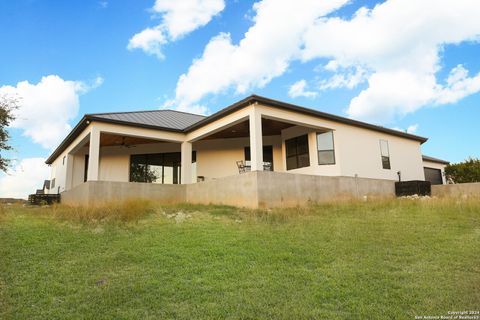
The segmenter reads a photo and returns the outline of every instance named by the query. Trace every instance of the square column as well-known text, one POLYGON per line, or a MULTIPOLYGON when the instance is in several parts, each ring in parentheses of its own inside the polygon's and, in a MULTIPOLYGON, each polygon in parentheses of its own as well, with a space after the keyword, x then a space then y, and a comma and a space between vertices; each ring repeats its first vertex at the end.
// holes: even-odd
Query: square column
POLYGON ((183 141, 181 145, 181 184, 187 184, 192 183, 192 143, 187 141, 183 141))
POLYGON ((65 191, 66 191, 71 189, 73 185, 73 168, 74 156, 71 154, 67 154, 66 157, 66 172, 65 191))
POLYGON ((90 133, 89 156, 87 181, 99 181, 99 161, 100 139, 100 131, 94 126, 92 126, 90 133))
POLYGON ((262 129, 262 124, 261 113, 254 107, 253 107, 249 116, 249 128, 250 142, 251 164, 251 171, 263 171, 263 152, 262 129))

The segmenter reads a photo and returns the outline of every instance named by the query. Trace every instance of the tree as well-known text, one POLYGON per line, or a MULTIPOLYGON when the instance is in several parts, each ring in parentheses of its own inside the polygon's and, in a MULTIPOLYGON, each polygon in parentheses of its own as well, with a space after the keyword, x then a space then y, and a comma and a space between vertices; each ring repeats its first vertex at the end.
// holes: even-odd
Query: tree
POLYGON ((10 164, 10 160, 2 156, 1 152, 11 150, 13 147, 9 144, 9 140, 10 136, 7 130, 7 128, 10 124, 15 118, 13 114, 13 110, 18 108, 18 99, 15 97, 3 94, 5 95, 0 95, 0 170, 6 172, 10 164))
POLYGON ((480 159, 471 157, 460 163, 446 165, 445 172, 448 181, 455 183, 480 182, 480 159))

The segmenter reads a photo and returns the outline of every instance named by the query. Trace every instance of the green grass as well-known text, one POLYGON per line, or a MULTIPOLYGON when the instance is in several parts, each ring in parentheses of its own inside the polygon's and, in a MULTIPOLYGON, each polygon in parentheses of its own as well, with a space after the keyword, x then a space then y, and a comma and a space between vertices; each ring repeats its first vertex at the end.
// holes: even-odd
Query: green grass
POLYGON ((302 209, 268 210, 244 210, 221 206, 197 206, 189 205, 164 207, 146 202, 133 202, 108 208, 76 209, 66 207, 40 208, 6 207, 0 210, 0 318, 5 319, 239 319, 413 319, 415 315, 442 315, 449 311, 480 310, 480 200, 447 200, 433 199, 429 200, 396 200, 392 201, 333 203, 302 209), (188 215, 185 220, 178 222, 170 215, 180 211, 188 215))

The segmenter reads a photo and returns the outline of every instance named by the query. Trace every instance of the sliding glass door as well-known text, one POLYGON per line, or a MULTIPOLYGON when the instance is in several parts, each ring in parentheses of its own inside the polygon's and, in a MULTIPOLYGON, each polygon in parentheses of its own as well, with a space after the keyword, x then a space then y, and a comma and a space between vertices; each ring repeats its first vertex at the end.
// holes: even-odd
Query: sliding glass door
POLYGON ((130 168, 130 182, 141 182, 165 184, 179 184, 181 179, 180 178, 181 154, 178 152, 174 153, 145 154, 141 155, 131 155, 130 168))

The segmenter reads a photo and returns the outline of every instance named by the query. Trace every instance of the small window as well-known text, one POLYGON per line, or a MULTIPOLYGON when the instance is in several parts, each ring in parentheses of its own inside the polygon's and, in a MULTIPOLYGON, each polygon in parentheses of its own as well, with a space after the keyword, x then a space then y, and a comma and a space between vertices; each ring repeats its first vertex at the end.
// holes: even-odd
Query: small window
POLYGON ((334 139, 333 141, 333 131, 322 133, 317 133, 317 140, 318 162, 319 165, 330 165, 335 164, 334 139))
POLYGON ((290 170, 310 166, 309 158, 308 135, 304 135, 291 139, 285 140, 286 154, 286 158, 287 170, 290 170))
POLYGON ((50 189, 51 188, 52 190, 55 186, 55 179, 54 177, 51 181, 50 189))
POLYGON ((384 140, 380 140, 380 144, 381 156, 382 165, 383 169, 391 169, 388 141, 384 140))
POLYGON ((64 156, 62 160, 62 165, 66 164, 65 163, 66 156, 64 156))

